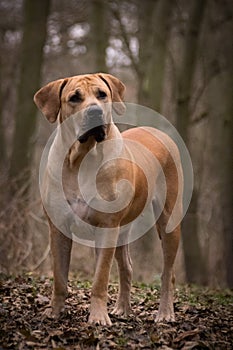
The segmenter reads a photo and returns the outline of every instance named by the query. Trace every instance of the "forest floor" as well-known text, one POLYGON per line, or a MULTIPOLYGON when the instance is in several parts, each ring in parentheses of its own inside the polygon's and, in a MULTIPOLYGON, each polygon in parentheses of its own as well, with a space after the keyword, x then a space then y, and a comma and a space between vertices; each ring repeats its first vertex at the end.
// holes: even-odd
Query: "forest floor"
MULTIPOLYGON (((1 276, 0 289, 0 350, 7 349, 55 349, 59 350, 84 349, 176 349, 192 350, 197 349, 233 349, 233 292, 228 290, 220 291, 215 291, 204 288, 183 286, 176 289, 175 296, 175 304, 176 322, 156 325, 154 319, 159 304, 159 287, 150 285, 134 284, 132 288, 132 314, 128 319, 111 316, 113 325, 111 327, 91 326, 87 324, 90 295, 90 283, 73 281, 69 283, 69 293, 66 304, 66 310, 63 316, 57 321, 50 319, 43 319, 42 315, 44 310, 48 305, 52 287, 52 280, 48 278, 41 278, 28 275, 20 277, 1 276)), ((117 295, 117 284, 111 283, 109 289, 109 311, 113 308, 117 295)))

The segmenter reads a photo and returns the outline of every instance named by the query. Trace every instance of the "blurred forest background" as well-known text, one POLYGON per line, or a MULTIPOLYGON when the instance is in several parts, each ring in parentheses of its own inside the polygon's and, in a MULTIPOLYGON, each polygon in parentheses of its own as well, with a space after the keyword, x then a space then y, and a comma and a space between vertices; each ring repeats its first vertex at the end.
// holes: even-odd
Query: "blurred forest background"
MULTIPOLYGON (((195 180, 192 202, 183 223, 183 234, 176 266, 178 281, 220 287, 233 287, 233 232, 232 228, 233 206, 232 157, 233 129, 233 44, 233 4, 231 0, 85 0, 0 0, 0 185, 0 271, 4 273, 19 273, 26 271, 50 274, 50 266, 48 229, 41 206, 38 182, 40 156, 53 128, 38 112, 33 102, 33 96, 39 87, 48 82, 63 77, 85 73, 108 72, 120 78, 127 87, 125 100, 147 106, 161 113, 176 127, 186 143, 192 158, 195 180)), ((149 232, 131 246, 135 280, 147 282, 155 281, 161 272, 161 258, 160 243, 154 232, 149 232)), ((93 274, 94 254, 90 248, 75 244, 71 266, 73 272, 80 278, 88 279, 93 274)), ((114 266, 113 277, 116 271, 114 266)))

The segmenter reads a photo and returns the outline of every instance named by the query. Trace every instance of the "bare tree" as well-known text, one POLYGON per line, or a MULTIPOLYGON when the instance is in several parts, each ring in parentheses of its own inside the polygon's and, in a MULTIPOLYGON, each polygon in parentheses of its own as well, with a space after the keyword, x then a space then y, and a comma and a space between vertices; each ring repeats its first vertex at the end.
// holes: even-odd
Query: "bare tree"
POLYGON ((50 0, 36 1, 24 0, 24 17, 23 34, 20 67, 19 83, 17 89, 17 104, 15 120, 15 130, 13 142, 13 150, 10 165, 10 178, 17 178, 23 171, 28 170, 29 167, 33 149, 33 135, 35 131, 36 123, 36 109, 33 103, 33 96, 35 92, 39 87, 44 45, 46 37, 46 27, 49 10, 50 0))
POLYGON ((214 2, 209 1, 205 29, 202 42, 202 47, 204 59, 205 72, 208 83, 205 94, 206 106, 208 113, 208 121, 206 133, 205 166, 199 201, 201 219, 205 224, 205 236, 208 237, 208 246, 205 247, 205 255, 208 262, 208 283, 211 285, 233 287, 232 260, 233 262, 233 239, 232 228, 233 206, 232 158, 233 134, 233 101, 232 97, 233 75, 233 49, 232 45, 233 21, 233 11, 232 2, 228 0, 222 2, 218 0, 214 2))
POLYGON ((91 48, 89 48, 93 51, 94 59, 94 70, 97 72, 107 72, 106 63, 106 49, 108 45, 108 35, 106 22, 107 20, 107 2, 100 0, 92 0, 91 5, 91 39, 90 37, 91 44, 91 48))
POLYGON ((169 0, 161 0, 155 1, 149 0, 144 2, 138 1, 139 20, 139 63, 140 61, 139 78, 140 88, 138 97, 139 103, 150 107, 157 111, 161 111, 163 93, 164 79, 165 66, 167 51, 167 46, 169 35, 172 14, 174 2, 169 0))
MULTIPOLYGON (((193 92, 193 85, 194 75, 198 59, 198 47, 202 25, 201 25, 204 17, 206 2, 205 0, 197 0, 190 3, 189 6, 188 19, 185 27, 183 45, 179 58, 179 64, 177 68, 177 85, 176 108, 176 126, 180 134, 188 147, 190 149, 189 138, 189 130, 192 111, 190 106, 191 96, 193 92)), ((205 283, 206 277, 206 270, 205 259, 203 258, 198 236, 197 210, 198 202, 198 193, 195 186, 189 210, 183 222, 183 232, 182 236, 184 260, 185 264, 186 279, 190 283, 194 282, 205 283)))
POLYGON ((136 75, 139 82, 138 101, 141 104, 152 108, 157 111, 161 110, 163 91, 165 65, 167 50, 167 45, 170 28, 170 21, 174 4, 174 2, 170 0, 160 0, 156 1, 150 0, 143 2, 136 0, 132 3, 137 6, 137 16, 138 26, 137 37, 139 45, 139 56, 138 58, 134 55, 130 46, 130 41, 131 35, 127 32, 127 27, 123 21, 120 6, 116 6, 112 7, 112 12, 119 24, 121 37, 124 43, 125 51, 131 61, 132 67, 136 75))
MULTIPOLYGON (((2 83, 0 85, 0 107, 1 105, 0 114, 0 164, 1 166, 4 162, 5 163, 6 154, 5 143, 5 137, 3 127, 3 111, 2 106, 3 102, 2 97, 2 83)), ((1 53, 0 54, 0 82, 2 82, 2 60, 1 53)), ((2 41, 2 32, 0 32, 0 41, 2 41)))

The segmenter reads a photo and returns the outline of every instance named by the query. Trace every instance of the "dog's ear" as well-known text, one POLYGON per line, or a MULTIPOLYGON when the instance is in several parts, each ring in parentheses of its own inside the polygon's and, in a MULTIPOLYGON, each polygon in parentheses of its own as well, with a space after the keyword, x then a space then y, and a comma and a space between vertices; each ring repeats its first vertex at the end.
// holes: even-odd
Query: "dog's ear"
POLYGON ((34 101, 37 106, 41 111, 45 117, 49 120, 49 122, 53 123, 56 121, 61 105, 61 95, 62 91, 68 80, 69 79, 62 79, 49 83, 40 89, 34 96, 34 101))
POLYGON ((101 73, 97 75, 103 80, 110 90, 112 96, 113 108, 118 115, 123 115, 125 111, 126 108, 124 103, 123 100, 125 88, 125 85, 117 78, 109 74, 101 73))

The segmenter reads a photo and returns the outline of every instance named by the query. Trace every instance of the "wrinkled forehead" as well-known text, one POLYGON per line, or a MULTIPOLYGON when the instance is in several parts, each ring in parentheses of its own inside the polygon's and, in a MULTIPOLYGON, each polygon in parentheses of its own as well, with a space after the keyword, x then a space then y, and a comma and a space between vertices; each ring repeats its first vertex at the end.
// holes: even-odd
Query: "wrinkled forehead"
POLYGON ((107 92, 108 91, 108 87, 104 81, 98 77, 93 75, 89 76, 90 75, 82 75, 84 76, 80 76, 69 78, 69 79, 65 87, 64 88, 63 93, 64 95, 69 94, 72 92, 76 92, 76 90, 78 90, 84 94, 88 94, 92 93, 96 91, 96 89, 103 89, 107 92))

